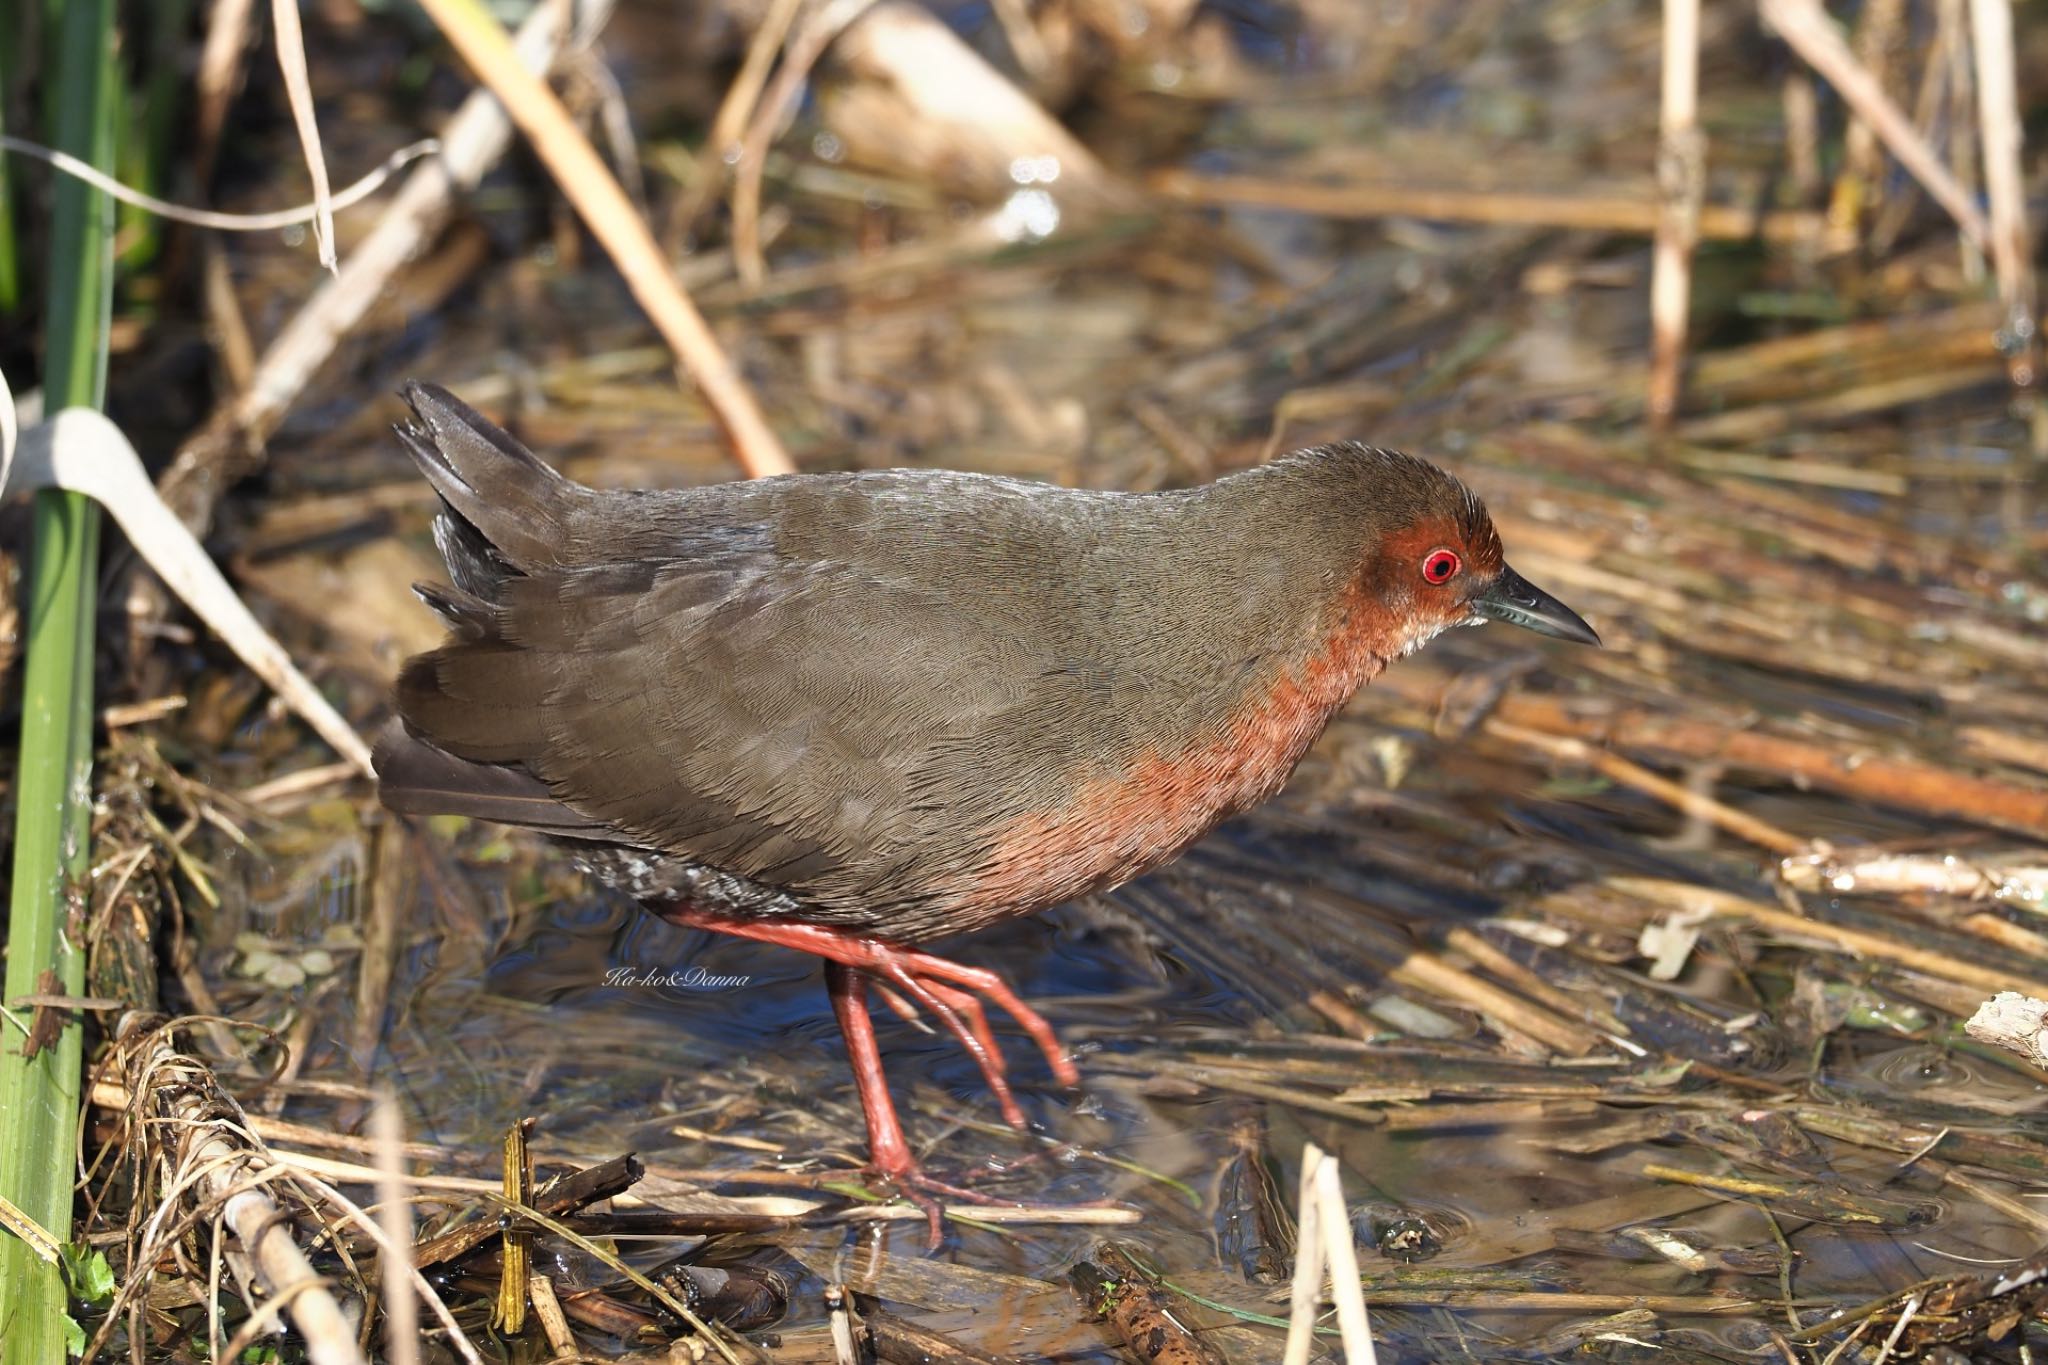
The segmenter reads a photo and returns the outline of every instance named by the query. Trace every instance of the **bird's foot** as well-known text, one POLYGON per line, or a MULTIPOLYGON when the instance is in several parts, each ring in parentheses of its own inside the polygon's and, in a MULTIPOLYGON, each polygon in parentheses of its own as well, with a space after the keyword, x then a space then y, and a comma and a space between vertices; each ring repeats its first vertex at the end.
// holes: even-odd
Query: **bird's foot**
POLYGON ((872 982, 895 1014, 918 1024, 921 1011, 930 1011, 976 1062, 1008 1123, 1022 1132, 1030 1128, 1008 1082, 1007 1068, 991 1028, 983 999, 1012 1016, 1041 1049, 1057 1081, 1068 1087, 1079 1086, 1079 1074, 1050 1024, 996 973, 843 929, 787 921, 742 919, 706 913, 682 904, 661 912, 672 922, 796 948, 853 971, 872 982))
POLYGON ((928 1222, 928 1250, 935 1251, 942 1245, 946 1203, 965 1204, 983 1207, 1027 1207, 1024 1201, 1003 1198, 931 1177, 913 1160, 908 1162, 907 1168, 885 1169, 879 1158, 872 1169, 877 1180, 890 1187, 925 1214, 928 1222))
MULTIPOLYGON (((924 1027, 919 1004, 930 1009, 978 1065, 1007 1123, 1020 1132, 1030 1132, 1029 1124, 1008 1083, 1006 1065, 976 988, 1015 1017, 1040 1044, 1057 1078, 1065 1085, 1079 1085, 1079 1076, 1047 1021, 1013 995, 999 977, 986 973, 1001 995, 984 985, 962 989, 908 961, 894 961, 888 968, 863 972, 891 1010, 910 1023, 924 1027)), ((973 971, 941 959, 931 958, 959 971, 973 971)))

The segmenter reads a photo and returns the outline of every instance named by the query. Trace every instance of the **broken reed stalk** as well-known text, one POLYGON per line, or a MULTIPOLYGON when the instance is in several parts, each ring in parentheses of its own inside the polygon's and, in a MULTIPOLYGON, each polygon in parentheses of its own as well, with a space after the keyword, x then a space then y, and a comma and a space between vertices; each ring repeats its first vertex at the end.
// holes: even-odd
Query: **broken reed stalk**
MULTIPOLYGON (((379 1256, 381 1306, 386 1357, 391 1365, 417 1365, 420 1359, 419 1308, 411 1277, 415 1270, 411 1255, 416 1239, 412 1206, 405 1183, 402 1122, 396 1101, 389 1089, 383 1089, 374 1102, 370 1114, 370 1135, 375 1147, 379 1223, 386 1245, 402 1249, 404 1256, 379 1256)), ((561 1353, 551 1334, 550 1343, 561 1353)))
POLYGON ((1304 1144, 1299 1190, 1296 1259, 1290 1287, 1288 1331, 1283 1350, 1283 1365, 1306 1365, 1311 1357, 1326 1271, 1331 1286, 1346 1365, 1377 1365, 1353 1239, 1351 1220, 1345 1204, 1337 1159, 1312 1142, 1304 1144))
POLYGON ((1704 139, 1697 125, 1700 0, 1664 0, 1660 143, 1657 162, 1660 213, 1654 240, 1650 306, 1653 339, 1647 411, 1653 431, 1665 432, 1678 405, 1689 307, 1692 257, 1698 234, 1698 217, 1704 189, 1704 139))
MULTIPOLYGON (((139 1103, 130 1114, 131 1139, 149 1142, 162 1152, 169 1175, 162 1203, 149 1218, 151 1233, 161 1234, 177 1218, 165 1216, 172 1201, 184 1192, 212 1211, 235 1235, 266 1298, 265 1313, 284 1312, 302 1335, 307 1358, 316 1365, 364 1365, 353 1329, 328 1285, 293 1239, 294 1223, 272 1196, 268 1186, 280 1169, 242 1128, 239 1111, 202 1063, 175 1052, 173 1027, 132 1014, 122 1021, 124 1084, 139 1103)), ((141 1252, 149 1264, 169 1248, 146 1236, 141 1252)), ((147 1265, 132 1266, 130 1285, 148 1283, 147 1265)), ((105 1336, 118 1317, 119 1299, 100 1335, 105 1336)), ((217 1329, 218 1298, 211 1314, 217 1329)), ((216 1337, 214 1358, 222 1358, 216 1337)))
POLYGON ((481 82, 496 94, 597 240, 604 246, 636 299, 692 377, 733 444, 735 456, 748 475, 756 477, 790 472, 795 468, 743 380, 699 312, 680 288, 645 223, 549 87, 520 62, 505 31, 477 0, 421 0, 424 8, 481 82))
MULTIPOLYGON (((34 514, 33 585, 23 607, 27 641, 14 791, 15 823, 5 977, 6 998, 42 993, 83 996, 85 957, 68 926, 83 894, 90 842, 94 632, 100 521, 97 508, 83 495, 46 490, 37 494, 34 514)), ((71 1239, 72 1177, 82 1081, 82 1025, 67 1011, 53 1011, 56 1033, 33 1048, 11 1040, 0 1052, 0 1192, 58 1243, 71 1239)), ((109 199, 67 176, 53 190, 44 394, 48 411, 102 404, 107 362, 106 316, 111 305, 113 214, 109 199)), ((54 80, 54 146, 104 170, 113 162, 115 14, 112 0, 75 0, 62 8, 54 80)), ((69 1323, 64 1275, 17 1236, 0 1237, 0 1362, 29 1365, 65 1358, 69 1323)))

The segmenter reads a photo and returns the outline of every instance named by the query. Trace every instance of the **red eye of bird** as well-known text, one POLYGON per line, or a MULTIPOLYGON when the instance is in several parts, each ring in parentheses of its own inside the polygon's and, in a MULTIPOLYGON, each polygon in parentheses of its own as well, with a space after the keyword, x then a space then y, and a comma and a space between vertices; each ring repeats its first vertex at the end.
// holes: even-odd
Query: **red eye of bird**
POLYGON ((1440 585, 1447 582, 1461 570, 1461 560, 1457 553, 1448 549, 1438 549, 1429 553, 1422 562, 1421 571, 1426 581, 1433 585, 1440 585))

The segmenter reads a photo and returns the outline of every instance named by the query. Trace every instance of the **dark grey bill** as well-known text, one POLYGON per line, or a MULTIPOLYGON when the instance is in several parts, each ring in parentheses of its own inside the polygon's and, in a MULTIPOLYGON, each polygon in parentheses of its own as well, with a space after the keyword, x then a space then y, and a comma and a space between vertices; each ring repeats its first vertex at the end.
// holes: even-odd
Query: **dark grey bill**
POLYGON ((1472 607, 1485 616, 1550 636, 1597 647, 1600 643, 1598 635, 1583 619, 1561 602, 1529 582, 1504 564, 1493 583, 1471 600, 1472 607))

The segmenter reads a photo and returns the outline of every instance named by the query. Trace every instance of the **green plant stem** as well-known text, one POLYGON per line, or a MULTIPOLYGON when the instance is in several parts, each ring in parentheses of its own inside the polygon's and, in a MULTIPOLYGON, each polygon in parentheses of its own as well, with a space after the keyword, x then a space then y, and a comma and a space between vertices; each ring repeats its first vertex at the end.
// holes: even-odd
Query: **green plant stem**
MULTIPOLYGON (((79 945, 89 838, 93 636, 99 509, 78 495, 46 491, 37 496, 27 630, 5 992, 9 998, 41 989, 45 972, 54 972, 57 990, 76 996, 83 988, 83 959, 79 945)), ((10 1032, 0 1056, 0 1189, 60 1242, 70 1239, 73 1161, 81 1085, 82 1043, 80 1023, 69 1018, 32 1060, 22 1056, 20 1035, 10 1032)), ((103 401, 111 278, 111 205, 105 197, 66 177, 58 182, 53 205, 44 387, 48 412, 103 401)), ((56 63, 55 145, 104 169, 111 161, 113 0, 66 0, 56 63)), ((34 1365, 64 1359, 67 1316, 62 1274, 13 1237, 3 1237, 0 1251, 0 1364, 34 1365)))
MULTIPOLYGON (((15 312, 20 303, 20 286, 10 161, 9 154, 0 153, 0 317, 15 312)), ((18 66, 14 50, 21 16, 12 8, 0 6, 0 132, 5 130, 5 92, 11 88, 11 79, 18 66)))

